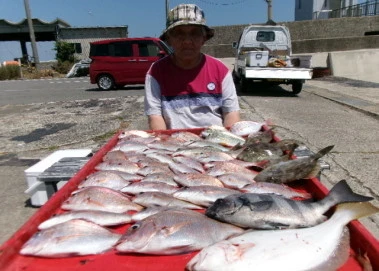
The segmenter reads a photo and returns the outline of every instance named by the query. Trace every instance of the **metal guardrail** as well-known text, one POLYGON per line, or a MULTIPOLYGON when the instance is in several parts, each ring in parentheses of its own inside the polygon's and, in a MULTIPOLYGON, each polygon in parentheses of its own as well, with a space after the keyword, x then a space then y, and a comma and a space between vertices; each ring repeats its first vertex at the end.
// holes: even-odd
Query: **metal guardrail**
POLYGON ((342 8, 333 10, 324 10, 318 11, 313 13, 313 19, 325 19, 336 18, 349 17, 353 17, 372 16, 379 15, 379 0, 374 0, 376 1, 367 1, 367 2, 342 8))

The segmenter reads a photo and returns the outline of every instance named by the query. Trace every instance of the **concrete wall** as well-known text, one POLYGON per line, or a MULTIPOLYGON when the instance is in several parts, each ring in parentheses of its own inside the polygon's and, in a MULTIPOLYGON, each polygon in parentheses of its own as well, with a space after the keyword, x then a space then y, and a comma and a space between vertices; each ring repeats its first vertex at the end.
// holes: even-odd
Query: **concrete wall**
POLYGON ((350 51, 332 52, 328 54, 330 65, 331 73, 335 76, 344 77, 353 79, 374 82, 379 83, 379 75, 378 71, 379 63, 379 49, 371 49, 367 50, 360 50, 350 51))
MULTIPOLYGON (((379 35, 365 36, 365 33, 379 31, 379 16, 362 17, 342 18, 323 20, 315 20, 279 23, 285 25, 289 28, 291 34, 293 49, 293 53, 309 53, 367 49, 379 48, 379 35)), ((234 51, 231 46, 232 42, 238 40, 242 31, 247 24, 243 25, 219 26, 213 27, 215 30, 215 37, 208 41, 204 47, 203 51, 217 57, 234 57, 234 51)))
POLYGON ((57 40, 75 44, 75 43, 79 43, 81 46, 81 53, 75 53, 76 59, 88 59, 90 50, 90 42, 107 39, 123 38, 128 37, 128 26, 121 26, 119 27, 88 27, 66 28, 60 28, 57 33, 57 40))

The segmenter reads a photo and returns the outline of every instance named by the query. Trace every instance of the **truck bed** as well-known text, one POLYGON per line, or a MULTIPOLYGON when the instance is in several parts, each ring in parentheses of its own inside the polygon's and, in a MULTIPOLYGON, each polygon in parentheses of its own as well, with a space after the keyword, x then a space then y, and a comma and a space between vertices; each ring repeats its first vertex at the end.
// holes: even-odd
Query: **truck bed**
MULTIPOLYGON (((165 271, 184 270, 185 266, 188 262, 197 252, 180 255, 164 256, 160 256, 129 254, 117 254, 114 250, 98 255, 72 257, 53 259, 25 256, 20 255, 19 251, 23 244, 36 232, 39 224, 50 217, 54 214, 62 212, 60 207, 64 200, 68 198, 73 191, 77 189, 78 184, 94 171, 94 167, 101 162, 103 157, 118 141, 118 134, 115 134, 84 166, 65 186, 56 193, 7 241, 0 248, 0 270, 5 271, 10 271, 21 270, 25 271, 32 270, 44 271, 63 270, 67 271, 74 270, 86 270, 90 271, 99 270, 120 270, 124 271, 128 270, 165 271)), ((379 270, 379 243, 359 221, 352 221, 349 225, 351 236, 351 247, 349 260, 338 271, 362 271, 363 269, 358 262, 356 257, 358 253, 362 254, 367 253, 374 270, 379 270)), ((300 190, 310 192, 315 199, 323 198, 328 192, 328 191, 317 178, 313 178, 294 182, 294 187, 300 190)), ((122 226, 112 227, 113 231, 123 233, 131 224, 122 226)), ((198 134, 203 130, 201 129, 189 129, 188 131, 198 134)), ((171 130, 169 131, 162 131, 159 133, 170 134, 181 130, 171 130)))
POLYGON ((245 77, 248 79, 267 79, 265 80, 283 79, 294 80, 292 79, 301 80, 305 80, 312 79, 313 69, 307 68, 301 68, 285 67, 281 68, 271 67, 245 67, 244 70, 245 77))

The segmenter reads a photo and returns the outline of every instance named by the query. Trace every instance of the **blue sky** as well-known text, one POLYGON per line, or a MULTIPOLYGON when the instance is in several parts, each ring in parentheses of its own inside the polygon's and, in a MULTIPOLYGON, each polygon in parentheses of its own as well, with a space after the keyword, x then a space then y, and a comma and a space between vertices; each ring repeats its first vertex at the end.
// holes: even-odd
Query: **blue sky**
MULTIPOLYGON (((158 37, 165 26, 165 0, 29 0, 32 18, 38 18, 44 21, 50 22, 58 18, 62 19, 74 27, 99 26, 119 26, 128 25, 129 37, 148 36, 158 37)), ((265 0, 194 0, 190 1, 182 0, 168 0, 170 8, 182 3, 193 3, 198 5, 204 10, 208 26, 234 25, 253 23, 264 23, 267 19, 267 4, 265 0)), ((26 18, 26 14, 24 4, 24 0, 0 0, 0 19, 4 19, 16 23, 26 18)), ((272 0, 273 6, 273 19, 278 22, 294 21, 294 6, 295 0, 272 0)), ((0 42, 0 62, 21 56, 20 46, 18 42, 0 42)), ((54 60, 55 56, 52 42, 39 42, 37 45, 40 61, 54 60)), ((28 53, 32 54, 29 42, 28 44, 28 53)))

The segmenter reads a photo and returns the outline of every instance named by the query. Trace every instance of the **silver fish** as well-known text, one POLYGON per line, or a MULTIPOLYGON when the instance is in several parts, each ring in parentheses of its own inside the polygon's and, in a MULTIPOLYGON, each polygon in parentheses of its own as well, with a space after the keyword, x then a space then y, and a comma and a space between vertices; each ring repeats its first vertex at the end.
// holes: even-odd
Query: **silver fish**
POLYGON ((172 134, 171 135, 172 138, 175 138, 179 140, 180 142, 185 143, 190 143, 198 141, 201 141, 202 139, 200 136, 191 132, 185 131, 179 131, 181 132, 176 132, 172 134))
POLYGON ((194 186, 207 185, 211 186, 224 187, 222 182, 215 177, 206 174, 200 173, 189 173, 185 174, 177 174, 174 176, 174 180, 179 184, 182 186, 189 186, 187 187, 194 186))
POLYGON ((146 218, 147 217, 160 212, 164 210, 172 209, 173 208, 162 206, 150 206, 146 208, 133 214, 132 215, 132 221, 137 222, 135 221, 140 221, 146 218))
POLYGON ((317 225, 326 219, 325 214, 329 209, 337 204, 348 202, 361 202, 373 200, 373 198, 357 194, 352 191, 345 180, 340 180, 330 191, 325 198, 316 202, 312 202, 293 200, 272 194, 262 194, 246 193, 238 195, 232 195, 215 201, 206 211, 206 215, 212 218, 246 228, 265 229, 280 229, 306 227, 317 225))
POLYGON ((118 150, 113 150, 115 151, 110 151, 103 156, 103 161, 112 160, 128 160, 128 158, 124 151, 118 150))
POLYGON ((207 207, 213 204, 217 199, 224 198, 230 195, 241 194, 241 192, 232 189, 221 187, 212 186, 204 185, 199 186, 185 187, 179 189, 171 195, 177 198, 186 201, 191 202, 194 204, 202 206, 207 207))
POLYGON ((173 162, 172 157, 169 155, 161 153, 150 153, 146 155, 147 157, 152 158, 162 163, 164 163, 168 164, 173 162))
POLYGON ((124 152, 129 152, 131 151, 138 152, 140 153, 149 148, 148 145, 143 143, 130 141, 121 141, 114 147, 110 150, 113 151, 120 150, 124 152))
POLYGON ((157 141, 159 142, 153 142, 148 144, 147 146, 150 148, 162 150, 176 151, 180 148, 183 147, 178 143, 179 144, 175 144, 171 142, 161 141, 157 141))
POLYGON ((174 180, 174 174, 162 173, 153 173, 148 175, 141 180, 141 182, 151 182, 164 183, 170 185, 177 186, 177 184, 174 180))
POLYGON ((230 132, 231 132, 236 135, 241 136, 247 136, 251 134, 253 134, 261 130, 263 125, 266 123, 261 123, 253 121, 241 121, 234 123, 230 128, 230 132))
POLYGON ((28 255, 53 258, 66 257, 77 255, 89 255, 102 253, 112 248, 122 235, 114 233, 107 229, 92 222, 79 219, 74 219, 56 225, 46 229, 36 232, 23 246, 20 251, 20 255, 28 255))
POLYGON ((230 150, 230 148, 219 145, 221 144, 216 143, 206 140, 202 140, 200 141, 196 141, 188 145, 188 147, 192 148, 195 147, 205 147, 215 149, 226 152, 230 150))
MULTIPOLYGON (((92 186, 98 186, 107 187, 116 190, 120 190, 124 187, 128 185, 132 180, 136 181, 141 179, 143 177, 135 174, 129 174, 129 178, 131 180, 127 180, 120 176, 122 175, 120 175, 115 173, 115 171, 99 171, 97 172, 92 174, 87 177, 87 179, 82 182, 78 185, 78 188, 82 188, 92 186)), ((126 178, 125 174, 129 173, 123 173, 126 178)))
POLYGON ((233 189, 240 189, 248 185, 255 183, 255 181, 251 178, 247 178, 246 175, 240 174, 237 172, 233 173, 228 173, 218 176, 217 178, 223 183, 224 187, 225 187, 233 189))
POLYGON ((198 171, 185 164, 176 162, 173 162, 168 165, 171 170, 175 173, 177 174, 184 173, 198 173, 198 171))
POLYGON ((67 212, 55 215, 41 223, 38 227, 38 229, 42 230, 61 223, 74 219, 83 219, 87 221, 90 221, 101 226, 111 226, 129 223, 132 222, 131 215, 122 213, 116 213, 112 212, 89 210, 84 211, 75 211, 67 212))
POLYGON ((179 208, 194 209, 203 209, 203 208, 197 205, 178 199, 173 196, 172 195, 160 192, 142 192, 138 194, 137 194, 133 200, 133 202, 146 207, 155 206, 175 207, 179 208))
POLYGON ((201 173, 205 172, 205 170, 201 162, 200 162, 195 159, 190 157, 180 156, 175 156, 174 158, 173 156, 173 161, 176 161, 174 162, 185 164, 190 167, 201 173))
POLYGON ((318 159, 330 152, 330 150, 335 146, 329 146, 312 155, 308 157, 302 157, 295 159, 287 161, 277 163, 269 166, 260 172, 254 179, 256 182, 261 182, 286 183, 304 178, 311 176, 316 176, 319 171, 319 167, 317 163, 318 159))
POLYGON ((330 219, 316 226, 308 228, 281 230, 259 231, 248 231, 238 236, 227 239, 203 249, 193 258, 188 263, 186 267, 186 271, 209 271, 214 270, 225 271, 253 270, 275 271, 279 270, 284 271, 297 271, 312 270, 333 271, 338 270, 348 260, 350 247, 349 230, 345 225, 351 221, 359 218, 377 213, 379 209, 366 201, 365 203, 347 203, 339 205, 330 219))
POLYGON ((296 198, 309 199, 312 197, 310 193, 295 190, 288 186, 283 184, 279 184, 264 182, 256 182, 245 186, 239 189, 241 191, 245 193, 266 194, 274 194, 282 196, 286 198, 291 198, 289 199, 296 198))
POLYGON ((140 169, 139 166, 135 163, 131 162, 127 160, 110 160, 99 163, 95 167, 95 169, 98 170, 114 170, 128 173, 133 174, 138 173, 136 172, 140 169))
POLYGON ((215 162, 213 166, 208 171, 207 169, 206 173, 212 176, 218 176, 229 173, 238 173, 238 174, 246 176, 248 178, 255 178, 258 173, 248 169, 245 167, 237 164, 230 161, 225 161, 227 162, 215 162))
POLYGON ((147 132, 142 130, 125 130, 121 132, 118 137, 120 139, 130 136, 135 136, 144 138, 148 138, 153 136, 153 134, 147 132))
POLYGON ((244 231, 237 227, 208 218, 204 215, 195 211, 183 209, 170 209, 150 216, 133 224, 121 238, 115 249, 120 252, 130 252, 147 254, 168 255, 186 253, 198 250, 234 235, 242 233, 244 231))
POLYGON ((162 192, 167 194, 171 194, 178 190, 178 187, 163 183, 144 181, 146 182, 139 182, 133 183, 123 188, 121 191, 122 192, 135 195, 142 192, 162 192))
POLYGON ((173 174, 173 173, 167 164, 161 164, 163 163, 157 164, 148 163, 148 165, 144 167, 139 169, 137 172, 137 174, 144 176, 148 176, 148 175, 160 173, 165 174, 173 174))
POLYGON ((61 206, 62 209, 67 210, 97 210, 113 212, 118 213, 124 213, 128 211, 137 211, 143 209, 143 207, 132 202, 130 200, 127 196, 118 191, 104 187, 86 187, 74 192, 61 206))

